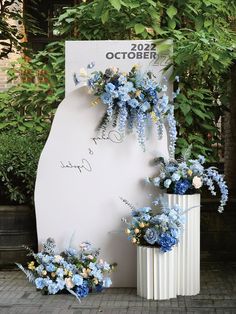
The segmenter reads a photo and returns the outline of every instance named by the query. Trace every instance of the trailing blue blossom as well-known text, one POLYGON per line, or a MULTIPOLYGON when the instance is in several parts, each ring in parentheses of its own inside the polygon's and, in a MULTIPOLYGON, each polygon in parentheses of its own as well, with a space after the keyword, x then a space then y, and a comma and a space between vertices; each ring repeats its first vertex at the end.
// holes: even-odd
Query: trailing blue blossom
POLYGON ((68 291, 78 298, 77 299, 87 296, 91 290, 100 291, 104 288, 109 287, 112 283, 109 275, 116 264, 110 264, 103 260, 98 258, 99 254, 99 250, 93 249, 90 243, 84 242, 80 245, 80 249, 79 251, 72 248, 67 249, 59 255, 55 253, 55 241, 50 238, 43 244, 43 248, 42 252, 36 253, 30 252, 34 259, 29 263, 26 270, 22 265, 18 264, 17 265, 27 276, 28 279, 35 284, 36 288, 47 294, 56 294, 61 291, 68 291))
POLYGON ((142 73, 135 65, 129 73, 121 73, 116 67, 106 69, 104 73, 100 71, 94 72, 88 80, 88 86, 106 107, 106 112, 99 126, 99 128, 107 127, 108 123, 117 119, 117 110, 118 112, 119 120, 118 127, 123 136, 125 135, 127 126, 131 130, 136 129, 140 146, 145 150, 145 143, 146 139, 145 130, 148 121, 152 121, 157 127, 159 137, 162 138, 164 125, 166 120, 169 127, 169 132, 170 136, 169 147, 170 155, 173 157, 177 135, 176 128, 176 123, 174 117, 174 107, 166 93, 167 91, 167 85, 162 85, 157 82, 153 73, 151 72, 142 73))
POLYGON ((158 158, 158 167, 159 171, 158 175, 151 178, 149 178, 149 182, 153 183, 153 185, 162 189, 166 189, 168 193, 172 193, 181 195, 199 193, 201 192, 201 188, 203 185, 207 186, 212 195, 215 196, 217 193, 215 189, 217 184, 219 190, 221 194, 220 205, 218 208, 218 212, 222 213, 226 204, 228 200, 228 188, 223 175, 219 174, 219 173, 215 167, 204 168, 205 159, 204 156, 198 156, 198 159, 189 159, 189 154, 179 161, 171 159, 166 163, 163 158, 158 158))
POLYGON ((131 215, 130 221, 124 220, 127 225, 126 234, 128 235, 128 239, 133 243, 138 245, 151 246, 159 247, 163 253, 171 250, 173 246, 177 244, 181 235, 183 229, 184 221, 184 215, 181 208, 177 205, 170 207, 160 198, 159 198, 154 202, 156 206, 159 206, 159 210, 155 209, 155 210, 150 207, 145 207, 137 209, 132 210, 131 215))

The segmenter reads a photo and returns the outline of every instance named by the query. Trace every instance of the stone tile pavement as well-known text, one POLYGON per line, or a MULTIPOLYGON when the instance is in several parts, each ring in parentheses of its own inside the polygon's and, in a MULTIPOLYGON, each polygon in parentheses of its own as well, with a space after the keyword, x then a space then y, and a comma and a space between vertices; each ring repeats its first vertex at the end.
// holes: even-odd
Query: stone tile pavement
POLYGON ((236 313, 236 263, 224 264, 203 264, 201 268, 201 291, 199 295, 190 297, 179 296, 178 298, 164 301, 149 301, 135 295, 137 290, 133 288, 111 288, 99 294, 92 294, 78 303, 73 296, 69 295, 44 296, 33 287, 25 278, 24 274, 19 271, 0 271, 0 314, 11 314, 15 313, 24 314, 42 313, 49 314, 92 314, 96 313, 113 314, 124 314, 169 313, 223 313, 227 314, 236 313))

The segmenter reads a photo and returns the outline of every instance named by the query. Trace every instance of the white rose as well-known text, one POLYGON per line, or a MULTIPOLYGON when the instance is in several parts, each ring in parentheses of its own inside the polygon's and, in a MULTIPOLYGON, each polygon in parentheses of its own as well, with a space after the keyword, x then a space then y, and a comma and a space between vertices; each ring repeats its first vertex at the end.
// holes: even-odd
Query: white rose
POLYGON ((196 175, 193 179, 192 183, 195 189, 197 189, 201 188, 201 187, 203 183, 202 184, 202 179, 199 177, 197 176, 196 175))
POLYGON ((63 258, 61 257, 63 256, 57 255, 54 256, 54 260, 56 263, 60 263, 60 262, 63 258))
POLYGON ((73 284, 72 279, 67 277, 68 278, 65 278, 66 287, 69 289, 72 289, 74 286, 74 282, 73 284))

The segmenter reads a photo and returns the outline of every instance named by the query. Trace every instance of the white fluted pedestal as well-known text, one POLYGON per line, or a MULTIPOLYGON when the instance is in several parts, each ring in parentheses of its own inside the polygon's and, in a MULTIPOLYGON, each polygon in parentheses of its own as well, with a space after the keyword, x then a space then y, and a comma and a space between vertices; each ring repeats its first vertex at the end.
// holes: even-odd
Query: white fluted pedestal
POLYGON ((177 296, 176 285, 176 253, 176 247, 172 249, 172 251, 164 253, 161 253, 159 248, 154 248, 141 246, 137 246, 137 293, 138 295, 147 299, 160 300, 174 298, 177 296))
POLYGON ((179 242, 176 248, 176 279, 177 285, 176 289, 177 295, 197 295, 200 291, 200 194, 186 195, 166 194, 169 206, 177 204, 182 208, 185 213, 185 219, 184 230, 179 242))

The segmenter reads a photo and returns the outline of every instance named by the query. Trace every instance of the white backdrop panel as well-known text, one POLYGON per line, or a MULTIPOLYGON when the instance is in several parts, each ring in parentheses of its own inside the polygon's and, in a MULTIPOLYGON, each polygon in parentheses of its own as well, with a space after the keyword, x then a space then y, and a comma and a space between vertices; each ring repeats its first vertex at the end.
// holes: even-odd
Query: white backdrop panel
MULTIPOLYGON (((121 218, 128 215, 130 211, 121 201, 119 197, 125 198, 138 207, 151 203, 148 195, 151 191, 143 183, 144 177, 153 175, 153 166, 149 163, 155 156, 163 156, 168 158, 167 137, 165 132, 162 140, 157 140, 156 128, 151 129, 147 143, 147 149, 145 154, 139 145, 135 134, 130 134, 121 141, 118 131, 110 128, 106 134, 107 139, 98 139, 95 129, 104 113, 104 107, 100 105, 92 107, 93 96, 88 94, 86 87, 81 87, 69 93, 59 106, 57 110, 49 137, 40 158, 36 182, 35 199, 38 238, 39 244, 48 237, 53 237, 61 250, 66 247, 73 235, 72 245, 77 246, 82 241, 88 240, 102 249, 101 254, 110 262, 118 262, 118 269, 113 275, 113 282, 115 287, 136 286, 136 249, 129 242, 122 232, 123 226, 121 222, 121 218)), ((96 59, 96 52, 94 47, 89 53, 94 57, 88 59, 96 59)))

